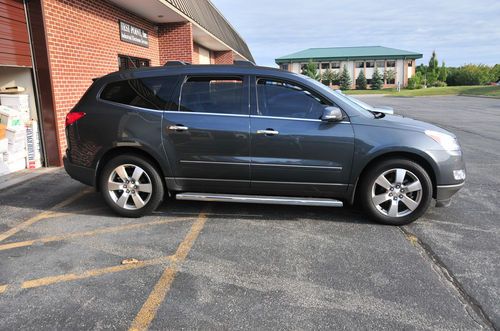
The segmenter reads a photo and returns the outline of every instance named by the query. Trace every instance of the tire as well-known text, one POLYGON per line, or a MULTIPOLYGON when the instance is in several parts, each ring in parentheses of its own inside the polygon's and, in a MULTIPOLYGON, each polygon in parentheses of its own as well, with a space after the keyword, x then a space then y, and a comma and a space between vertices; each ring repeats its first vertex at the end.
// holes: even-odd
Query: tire
POLYGON ((121 216, 133 218, 141 217, 154 211, 160 204, 163 200, 164 194, 164 185, 159 171, 152 164, 149 160, 137 155, 131 154, 124 154, 111 159, 104 167, 99 180, 100 187, 103 198, 109 207, 116 213, 121 216))
POLYGON ((360 188, 359 195, 362 205, 372 219, 379 223, 399 226, 408 224, 414 221, 423 215, 429 207, 432 199, 432 182, 428 174, 424 168, 415 162, 407 159, 388 159, 374 165, 364 174, 360 188))

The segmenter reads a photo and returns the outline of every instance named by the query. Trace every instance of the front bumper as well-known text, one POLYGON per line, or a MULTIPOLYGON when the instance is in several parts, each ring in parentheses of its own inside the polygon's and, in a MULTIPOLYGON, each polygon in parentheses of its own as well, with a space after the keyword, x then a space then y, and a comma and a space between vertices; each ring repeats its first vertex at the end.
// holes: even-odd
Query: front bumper
POLYGON ((464 186, 465 182, 460 183, 452 185, 439 185, 437 186, 436 195, 436 207, 446 207, 450 205, 451 201, 451 197, 455 194, 464 186))
POLYGON ((62 158, 63 160, 64 167, 66 171, 72 178, 81 182, 84 184, 91 186, 95 186, 95 169, 72 164, 66 156, 62 158))

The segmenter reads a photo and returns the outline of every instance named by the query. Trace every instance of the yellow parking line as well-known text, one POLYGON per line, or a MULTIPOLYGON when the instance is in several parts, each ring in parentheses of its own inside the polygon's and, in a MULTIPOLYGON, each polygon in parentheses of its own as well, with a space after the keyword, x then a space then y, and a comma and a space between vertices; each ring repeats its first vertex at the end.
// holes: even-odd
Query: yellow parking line
POLYGON ((42 278, 23 282, 21 286, 24 289, 45 286, 61 282, 77 280, 82 279, 99 276, 106 274, 118 272, 127 270, 131 270, 153 265, 157 265, 163 263, 168 262, 172 260, 172 256, 166 256, 158 258, 142 261, 136 263, 120 265, 109 267, 89 270, 79 274, 67 274, 42 278))
POLYGON ((189 221, 193 218, 178 218, 176 219, 158 220, 154 221, 131 224, 126 225, 102 228, 97 229, 83 232, 78 232, 65 234, 58 236, 53 236, 18 242, 16 242, 0 245, 0 251, 29 246, 40 243, 44 243, 67 240, 77 238, 87 237, 92 236, 116 232, 136 229, 151 226, 184 221, 189 221))
POLYGON ((164 300, 175 278, 179 265, 184 261, 204 226, 207 218, 207 213, 202 211, 181 244, 179 246, 172 258, 172 264, 166 268, 139 312, 133 321, 129 330, 147 330, 152 321, 155 317, 158 309, 160 305, 164 300))
POLYGON ((10 237, 20 231, 32 225, 41 220, 54 216, 54 214, 57 214, 56 210, 64 207, 80 198, 84 195, 92 191, 92 189, 85 189, 77 194, 57 204, 51 208, 51 210, 43 212, 27 220, 0 234, 0 242, 10 237))
MULTIPOLYGON (((71 281, 100 276, 102 275, 124 271, 137 269, 149 266, 157 265, 169 262, 173 259, 173 256, 164 256, 158 258, 136 262, 131 264, 126 264, 109 267, 93 269, 77 274, 66 274, 46 277, 25 281, 19 286, 23 289, 33 288, 55 284, 57 283, 71 281)), ((0 294, 5 292, 11 285, 0 285, 0 294)))

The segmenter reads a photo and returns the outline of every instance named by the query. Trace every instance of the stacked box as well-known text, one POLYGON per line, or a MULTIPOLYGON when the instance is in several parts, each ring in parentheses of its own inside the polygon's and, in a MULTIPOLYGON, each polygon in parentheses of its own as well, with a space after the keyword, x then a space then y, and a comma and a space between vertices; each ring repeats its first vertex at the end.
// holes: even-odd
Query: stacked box
POLYGON ((29 114, 30 109, 29 104, 29 95, 27 94, 0 94, 0 103, 1 105, 9 107, 19 112, 24 112, 29 114))
POLYGON ((40 141, 38 127, 37 122, 33 120, 26 124, 26 142, 27 158, 26 163, 28 169, 32 169, 41 167, 41 162, 40 141))

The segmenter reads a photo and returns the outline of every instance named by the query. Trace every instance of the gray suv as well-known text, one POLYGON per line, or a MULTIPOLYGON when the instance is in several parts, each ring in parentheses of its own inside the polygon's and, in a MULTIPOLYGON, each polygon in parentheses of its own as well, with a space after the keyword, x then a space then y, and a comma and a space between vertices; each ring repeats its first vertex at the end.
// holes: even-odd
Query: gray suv
POLYGON ((70 176, 101 191, 105 201, 116 213, 129 217, 138 217, 156 210, 166 195, 182 200, 221 201, 339 207, 359 202, 374 220, 385 224, 400 225, 410 223, 425 213, 434 198, 437 206, 447 206, 452 196, 464 185, 465 169, 461 149, 454 135, 436 126, 404 117, 368 111, 348 98, 307 77, 289 72, 242 63, 231 65, 191 65, 180 62, 169 62, 165 66, 116 72, 96 80, 66 118, 67 151, 64 160, 65 169, 70 176))

